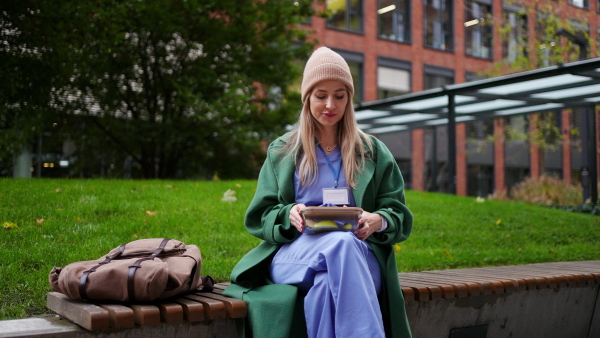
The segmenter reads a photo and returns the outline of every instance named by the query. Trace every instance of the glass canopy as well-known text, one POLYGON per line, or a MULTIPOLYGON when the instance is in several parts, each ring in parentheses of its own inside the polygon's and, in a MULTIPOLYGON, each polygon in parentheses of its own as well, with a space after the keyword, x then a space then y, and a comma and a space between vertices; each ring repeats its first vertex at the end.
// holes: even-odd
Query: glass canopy
POLYGON ((446 124, 455 116, 454 123, 508 116, 558 110, 586 106, 593 106, 600 101, 600 57, 516 74, 452 85, 392 98, 364 103, 356 106, 356 116, 361 128, 368 133, 379 134, 446 124), (452 112, 449 104, 451 97, 454 103, 452 112))

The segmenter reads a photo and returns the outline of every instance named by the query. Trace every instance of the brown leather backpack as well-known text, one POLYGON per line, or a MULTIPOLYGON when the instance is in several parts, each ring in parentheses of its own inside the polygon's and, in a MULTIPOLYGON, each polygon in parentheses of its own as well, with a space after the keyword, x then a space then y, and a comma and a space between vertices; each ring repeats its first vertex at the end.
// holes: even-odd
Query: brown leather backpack
POLYGON ((125 301, 149 301, 168 298, 186 292, 199 290, 212 291, 213 280, 208 276, 200 277, 202 261, 200 251, 196 245, 187 245, 177 240, 169 239, 153 238, 137 240, 120 246, 112 250, 104 257, 97 260, 75 262, 63 267, 54 267, 50 272, 49 281, 53 291, 60 292, 72 298, 79 299, 125 301))

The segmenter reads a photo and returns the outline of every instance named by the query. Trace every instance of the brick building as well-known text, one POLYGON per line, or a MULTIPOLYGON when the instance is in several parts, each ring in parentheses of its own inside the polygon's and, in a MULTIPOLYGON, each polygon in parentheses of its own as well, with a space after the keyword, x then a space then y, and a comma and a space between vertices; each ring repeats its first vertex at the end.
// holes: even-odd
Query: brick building
MULTIPOLYGON (((322 3, 315 3, 315 7, 331 14, 328 19, 313 17, 307 23, 318 43, 336 50, 349 62, 355 81, 356 103, 368 102, 477 79, 489 72, 502 61, 513 61, 523 50, 533 68, 550 66, 553 61, 540 58, 540 51, 548 53, 552 45, 569 43, 565 37, 548 40, 543 34, 546 21, 554 17, 585 38, 593 48, 587 48, 585 57, 595 57, 600 36, 600 1, 549 0, 541 1, 466 0, 462 1, 438 0, 328 0, 322 3)), ((582 154, 578 131, 582 123, 577 110, 565 110, 526 116, 500 118, 456 124, 456 192, 462 195, 485 196, 496 191, 505 190, 527 177, 550 173, 577 184, 581 179, 582 154), (502 139, 507 126, 527 136, 537 125, 530 122, 541 118, 549 120, 558 128, 562 141, 557 146, 541 149, 540 145, 521 139, 502 139)), ((408 187, 417 190, 448 191, 447 162, 446 126, 442 125, 423 129, 375 134, 387 144, 394 154, 403 172, 408 187)), ((598 131, 598 119, 595 113, 596 129, 598 131)))

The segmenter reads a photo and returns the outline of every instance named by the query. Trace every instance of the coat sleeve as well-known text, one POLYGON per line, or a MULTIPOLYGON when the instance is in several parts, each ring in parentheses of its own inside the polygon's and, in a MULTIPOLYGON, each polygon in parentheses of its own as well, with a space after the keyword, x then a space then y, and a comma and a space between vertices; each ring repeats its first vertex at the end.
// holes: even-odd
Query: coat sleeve
POLYGON ((289 214, 290 210, 294 204, 293 198, 287 201, 283 190, 291 188, 289 187, 282 187, 280 176, 288 174, 280 172, 284 166, 281 165, 280 161, 285 161, 284 156, 277 154, 277 150, 271 145, 267 154, 267 157, 260 172, 258 180, 256 193, 245 215, 245 225, 249 233, 258 238, 272 244, 281 244, 292 241, 298 237, 299 233, 296 228, 292 226, 289 220, 289 214))
POLYGON ((404 189, 404 181, 399 168, 393 156, 387 147, 378 140, 374 139, 376 152, 375 157, 376 167, 374 177, 373 176, 375 191, 374 212, 379 214, 387 220, 388 227, 385 231, 372 235, 369 240, 377 244, 384 244, 391 245, 406 240, 411 233, 413 220, 413 215, 406 205, 404 189))

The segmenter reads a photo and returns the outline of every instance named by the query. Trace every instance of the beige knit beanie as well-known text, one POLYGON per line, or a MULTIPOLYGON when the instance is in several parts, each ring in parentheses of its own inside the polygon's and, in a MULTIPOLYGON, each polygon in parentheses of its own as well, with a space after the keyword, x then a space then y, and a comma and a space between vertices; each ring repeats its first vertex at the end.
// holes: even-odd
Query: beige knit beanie
POLYGON ((349 66, 343 58, 337 53, 326 47, 321 47, 314 51, 312 55, 308 60, 305 66, 301 88, 302 102, 305 103, 313 87, 319 82, 327 80, 338 80, 345 84, 348 88, 352 97, 354 93, 354 90, 352 77, 349 66))

